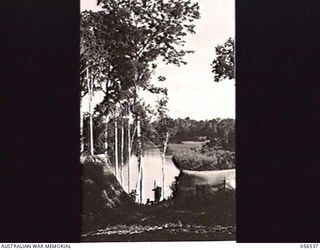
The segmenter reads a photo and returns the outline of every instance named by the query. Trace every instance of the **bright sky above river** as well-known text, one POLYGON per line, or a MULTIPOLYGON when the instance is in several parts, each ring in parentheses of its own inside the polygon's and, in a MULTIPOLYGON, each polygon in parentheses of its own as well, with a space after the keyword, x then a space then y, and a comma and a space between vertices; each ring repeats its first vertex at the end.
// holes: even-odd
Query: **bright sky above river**
MULTIPOLYGON (((191 34, 186 37, 186 49, 195 51, 195 53, 187 56, 185 60, 189 64, 179 67, 172 65, 159 64, 151 83, 158 85, 157 77, 161 75, 166 77, 166 81, 163 83, 168 89, 169 101, 168 105, 169 109, 169 114, 174 118, 183 118, 188 117, 198 120, 202 120, 216 118, 235 118, 235 80, 225 80, 219 83, 215 83, 210 64, 212 63, 215 55, 215 45, 222 44, 230 37, 235 38, 235 4, 234 0, 198 0, 200 7, 201 19, 195 22, 196 28, 195 27, 196 34, 191 34)), ((101 8, 96 5, 96 0, 81 0, 81 11, 86 10, 100 10, 101 8)), ((155 97, 149 94, 143 94, 143 96, 148 103, 154 103, 155 97)), ((99 102, 101 96, 97 94, 94 102, 99 102)))

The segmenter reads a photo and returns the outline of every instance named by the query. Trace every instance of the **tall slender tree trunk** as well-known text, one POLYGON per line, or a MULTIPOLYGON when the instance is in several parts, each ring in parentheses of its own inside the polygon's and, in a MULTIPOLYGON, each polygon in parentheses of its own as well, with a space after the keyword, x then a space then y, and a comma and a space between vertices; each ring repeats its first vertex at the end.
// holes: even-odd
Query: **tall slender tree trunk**
POLYGON ((93 92, 92 86, 92 82, 90 82, 89 71, 87 67, 87 82, 89 98, 89 127, 90 141, 89 145, 90 149, 90 155, 94 155, 94 147, 93 130, 93 125, 92 108, 92 90, 93 92))
POLYGON ((121 130, 121 140, 120 151, 121 149, 120 156, 121 166, 120 173, 120 177, 122 185, 124 186, 124 172, 123 174, 124 170, 124 122, 122 119, 121 130))
POLYGON ((80 152, 81 154, 84 150, 84 145, 83 130, 83 119, 82 104, 81 106, 82 102, 80 99, 80 152))
POLYGON ((94 155, 94 147, 93 132, 93 120, 92 113, 90 113, 90 154, 93 155, 94 155))
POLYGON ((144 197, 144 181, 143 172, 144 168, 143 164, 142 145, 141 125, 140 117, 138 117, 137 122, 137 132, 138 148, 138 152, 139 152, 138 156, 138 160, 139 178, 139 202, 142 203, 143 203, 144 197))
POLYGON ((118 124, 116 116, 115 119, 115 173, 116 177, 120 182, 119 177, 119 169, 118 158, 119 160, 118 151, 118 124))
POLYGON ((141 156, 139 160, 140 168, 140 203, 143 203, 144 199, 144 166, 143 157, 141 156))
POLYGON ((165 187, 165 154, 163 151, 161 155, 162 167, 162 199, 164 199, 165 195, 165 189, 164 191, 165 187))
POLYGON ((138 172, 137 189, 137 195, 138 193, 137 199, 138 197, 137 202, 139 203, 143 203, 144 199, 144 176, 143 161, 143 157, 138 157, 138 172))
POLYGON ((106 114, 104 117, 105 130, 104 131, 105 138, 104 140, 105 156, 108 161, 108 124, 109 118, 106 114))
POLYGON ((127 134, 128 140, 127 144, 129 145, 127 145, 128 151, 128 193, 132 192, 131 191, 130 182, 131 172, 130 174, 131 163, 130 165, 131 158, 130 160, 131 154, 131 139, 130 122, 130 111, 129 109, 128 123, 127 134))
MULTIPOLYGON (((105 110, 104 121, 105 127, 104 132, 105 141, 104 139, 105 156, 108 163, 109 162, 108 149, 108 131, 109 115, 108 108, 106 112, 105 110)), ((109 97, 108 93, 109 87, 109 81, 106 81, 105 90, 105 97, 107 101, 107 108, 108 106, 108 101, 109 97)))
POLYGON ((165 140, 163 145, 164 147, 163 146, 163 151, 161 155, 162 163, 162 199, 165 199, 165 159, 166 151, 168 146, 169 136, 170 135, 168 131, 166 134, 165 140))
POLYGON ((136 193, 137 193, 136 202, 141 203, 141 197, 140 190, 141 180, 140 182, 141 178, 141 170, 140 165, 141 167, 140 162, 141 158, 138 157, 138 173, 137 178, 136 193))

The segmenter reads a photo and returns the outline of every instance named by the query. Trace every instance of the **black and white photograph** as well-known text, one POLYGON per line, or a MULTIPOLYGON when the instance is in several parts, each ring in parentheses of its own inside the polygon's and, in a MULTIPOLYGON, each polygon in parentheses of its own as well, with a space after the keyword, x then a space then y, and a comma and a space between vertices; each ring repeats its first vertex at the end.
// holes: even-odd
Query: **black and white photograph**
POLYGON ((137 241, 234 241, 236 233, 235 216, 235 79, 235 11, 234 0, 82 0, 80 20, 80 151, 82 208, 81 213, 81 242, 137 241))
POLYGON ((133 247, 141 249, 191 248, 220 249, 266 249, 270 246, 261 243, 276 243, 272 247, 284 249, 319 248, 319 196, 320 134, 319 125, 320 109, 319 38, 320 2, 315 0, 306 3, 275 1, 196 0, 87 0, 41 1, 4 1, 0 8, 2 57, 1 64, 1 100, 0 215, 0 236, 1 248, 19 249, 24 248, 104 248, 121 249, 133 247))

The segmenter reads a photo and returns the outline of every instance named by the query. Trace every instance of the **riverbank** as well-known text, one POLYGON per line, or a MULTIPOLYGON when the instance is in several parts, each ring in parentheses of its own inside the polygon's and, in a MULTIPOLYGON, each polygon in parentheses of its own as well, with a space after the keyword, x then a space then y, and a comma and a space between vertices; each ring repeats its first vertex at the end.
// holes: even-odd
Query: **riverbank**
POLYGON ((134 203, 132 199, 127 195, 115 177, 106 166, 104 162, 94 158, 89 158, 82 163, 82 190, 83 194, 82 221, 82 230, 81 241, 159 241, 206 240, 234 240, 236 228, 235 225, 235 190, 219 190, 209 197, 193 195, 186 197, 175 193, 172 198, 152 205, 146 205, 134 203))
POLYGON ((214 148, 215 147, 209 147, 206 145, 206 141, 200 142, 197 141, 193 142, 187 142, 189 143, 173 144, 169 144, 168 151, 172 156, 172 159, 177 168, 181 170, 207 171, 214 170, 235 169, 235 153, 227 150, 214 148))

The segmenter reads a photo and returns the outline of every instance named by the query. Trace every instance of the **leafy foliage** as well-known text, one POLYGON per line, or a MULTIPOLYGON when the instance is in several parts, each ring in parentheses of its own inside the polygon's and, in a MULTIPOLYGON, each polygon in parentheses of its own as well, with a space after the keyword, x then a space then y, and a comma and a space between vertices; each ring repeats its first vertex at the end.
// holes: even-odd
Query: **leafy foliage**
POLYGON ((167 115, 168 110, 167 106, 168 100, 167 94, 160 99, 157 101, 155 114, 156 112, 156 118, 154 122, 152 124, 152 129, 151 140, 159 147, 161 151, 166 151, 167 146, 170 138, 172 138, 177 132, 177 128, 175 124, 173 119, 169 117, 168 113, 167 115))
POLYGON ((223 80, 224 79, 234 79, 235 76, 234 63, 235 56, 234 51, 234 40, 230 37, 223 45, 219 45, 215 48, 216 52, 216 57, 212 63, 211 65, 212 67, 212 71, 214 74, 214 78, 215 82, 218 82, 223 80))
MULTIPOLYGON (((126 42, 126 31, 130 29, 126 22, 123 22, 123 16, 118 16, 102 11, 97 12, 87 11, 81 12, 80 33, 80 46, 81 52, 80 56, 81 62, 80 76, 85 80, 88 76, 84 73, 89 70, 90 77, 95 83, 94 89, 103 91, 105 94, 105 99, 103 100, 104 108, 102 111, 109 112, 114 108, 114 104, 128 95, 127 90, 134 85, 133 81, 135 70, 130 61, 126 57, 131 46, 126 42)), ((85 84, 82 84, 85 92, 85 84)))
MULTIPOLYGON (((157 94, 162 93, 167 95, 167 89, 150 84, 149 80, 154 70, 157 66, 155 62, 160 58, 167 63, 178 65, 185 64, 183 57, 187 54, 193 52, 183 48, 185 42, 184 37, 189 33, 194 33, 194 20, 200 18, 198 3, 193 3, 189 0, 172 0, 168 1, 160 0, 99 0, 98 4, 102 5, 103 11, 96 12, 86 11, 81 14, 80 43, 80 55, 81 95, 84 96, 89 90, 88 80, 91 84, 90 91, 99 90, 105 93, 104 100, 95 108, 95 116, 100 117, 112 114, 116 116, 123 115, 116 111, 118 103, 122 105, 121 109, 129 108, 133 115, 135 120, 140 119, 145 126, 141 129, 146 130, 148 121, 146 114, 141 110, 147 106, 140 102, 138 94, 140 88, 157 94)), ((165 76, 158 76, 159 81, 165 81, 165 76)), ((138 147, 143 143, 139 142, 138 147)))
POLYGON ((186 43, 182 38, 189 33, 194 33, 194 26, 193 21, 200 18, 199 7, 197 3, 192 4, 190 0, 172 0, 168 1, 160 0, 98 0, 98 4, 102 4, 103 9, 108 13, 118 16, 124 16, 126 23, 130 25, 130 29, 125 31, 130 49, 133 53, 128 57, 141 63, 147 63, 155 61, 160 55, 165 62, 179 65, 185 63, 182 59, 185 54, 191 52, 180 48, 186 43))
POLYGON ((173 160, 174 162, 179 168, 189 170, 200 170, 198 171, 207 170, 215 170, 230 169, 235 167, 235 154, 229 151, 221 150, 200 151, 196 150, 186 150, 188 151, 176 152, 174 153, 173 160))
POLYGON ((208 141, 201 146, 195 147, 179 147, 178 150, 172 147, 173 155, 173 159, 175 163, 179 168, 191 170, 215 170, 235 168, 235 152, 234 154, 235 146, 235 121, 232 119, 216 119, 205 121, 195 121, 187 118, 183 120, 181 118, 174 121, 179 125, 181 129, 174 139, 178 140, 189 139, 191 138, 187 136, 199 137, 205 137, 208 141))

